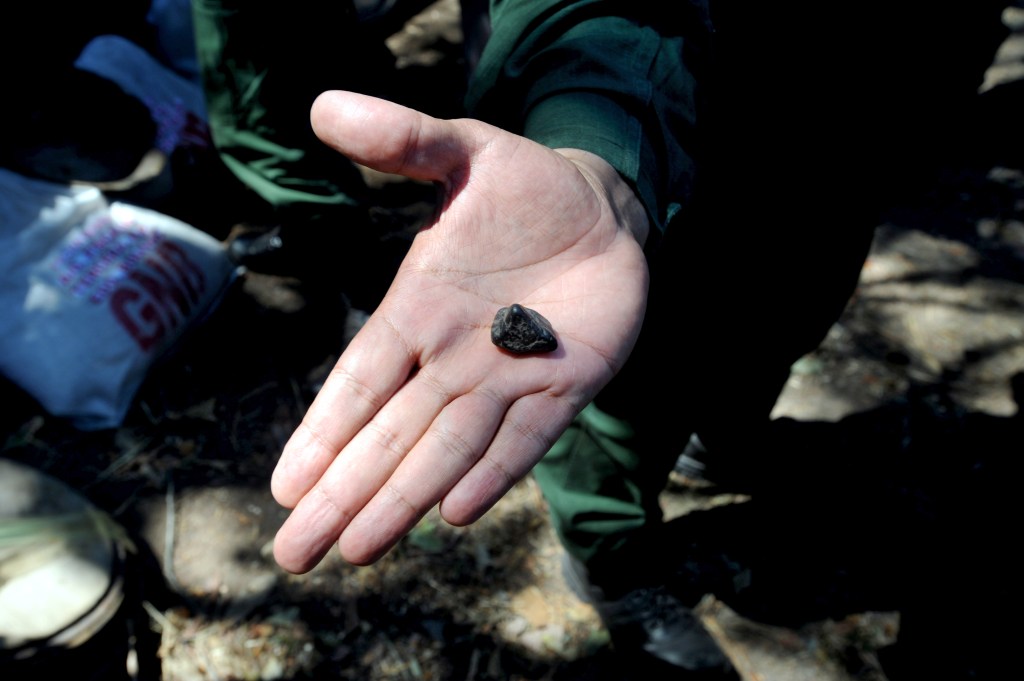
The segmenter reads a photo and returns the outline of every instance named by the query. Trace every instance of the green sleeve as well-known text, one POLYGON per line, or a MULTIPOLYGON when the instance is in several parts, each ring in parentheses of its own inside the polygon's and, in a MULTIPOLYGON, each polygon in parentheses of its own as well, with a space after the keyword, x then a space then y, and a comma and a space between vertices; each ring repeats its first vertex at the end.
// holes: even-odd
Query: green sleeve
POLYGON ((707 27, 690 2, 674 3, 621 2, 602 0, 491 0, 492 33, 477 68, 467 96, 467 109, 473 116, 553 148, 566 147, 591 151, 608 161, 634 187, 658 230, 663 233, 691 194, 697 150, 695 130, 698 107, 697 80, 694 73, 707 27))

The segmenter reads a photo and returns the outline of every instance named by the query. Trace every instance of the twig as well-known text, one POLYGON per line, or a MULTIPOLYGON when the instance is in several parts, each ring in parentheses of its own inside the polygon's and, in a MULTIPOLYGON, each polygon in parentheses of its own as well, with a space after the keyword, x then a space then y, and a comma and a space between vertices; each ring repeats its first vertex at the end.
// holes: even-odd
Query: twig
POLYGON ((179 585, 175 573, 173 562, 176 523, 175 494, 173 476, 168 470, 166 474, 167 486, 165 497, 166 512, 164 540, 163 565, 165 577, 171 585, 177 590, 179 585))
POLYGON ((84 488, 88 488, 110 477, 137 457, 153 440, 148 439, 140 442, 117 458, 115 461, 97 475, 96 479, 91 482, 84 485, 84 488))
POLYGON ((161 629, 161 632, 170 636, 178 633, 178 628, 167 617, 148 601, 143 601, 141 605, 147 613, 158 625, 161 629))

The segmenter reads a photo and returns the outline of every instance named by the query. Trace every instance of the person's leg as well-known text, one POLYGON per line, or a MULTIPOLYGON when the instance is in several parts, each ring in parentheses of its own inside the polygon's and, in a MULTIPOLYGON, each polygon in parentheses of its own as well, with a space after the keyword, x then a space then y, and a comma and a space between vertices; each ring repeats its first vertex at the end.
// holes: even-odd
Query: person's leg
MULTIPOLYGON (((603 583, 619 582, 624 568, 631 571, 636 562, 647 562, 638 554, 640 550, 652 557, 657 546, 646 541, 648 532, 660 523, 662 514, 656 496, 650 492, 663 486, 672 461, 671 457, 662 457, 660 463, 644 454, 647 450, 635 423, 602 410, 596 403, 591 403, 578 417, 532 472, 545 494, 555 529, 567 550, 575 559, 585 564, 603 583)), ((653 566, 662 562, 651 560, 653 566)))
MULTIPOLYGON (((703 110, 713 118, 701 126, 705 156, 699 170, 694 198, 672 225, 652 261, 651 299, 641 339, 622 373, 597 397, 534 470, 562 542, 595 591, 606 596, 605 611, 619 615, 631 595, 670 585, 655 598, 676 597, 673 609, 685 626, 662 629, 642 610, 629 615, 646 627, 640 634, 627 632, 626 640, 678 668, 721 670, 723 656, 709 655, 710 638, 689 610, 701 595, 693 585, 672 583, 686 539, 664 524, 659 503, 668 475, 693 433, 700 434, 720 470, 739 469, 739 480, 760 480, 762 470, 786 467, 765 444, 771 410, 786 380, 791 363, 818 345, 849 299, 869 245, 877 206, 854 180, 864 167, 824 150, 821 140, 801 129, 800 107, 807 94, 800 86, 799 70, 774 82, 780 99, 762 98, 766 74, 742 68, 752 53, 744 52, 717 56, 712 108, 703 110), (842 172, 826 173, 838 163, 842 172)), ((789 55, 776 56, 780 74, 789 55)), ((763 54, 752 66, 765 67, 763 54)))
POLYGON ((237 208, 235 221, 250 227, 241 239, 232 238, 250 270, 301 278, 319 296, 342 290, 354 306, 372 310, 387 289, 408 247, 408 239, 396 238, 371 217, 372 195, 359 168, 315 137, 310 122, 310 107, 320 93, 334 89, 345 89, 382 97, 395 88, 393 56, 375 32, 362 30, 353 0, 300 0, 285 4, 259 0, 192 0, 193 24, 211 134, 220 159, 251 201, 237 208), (346 265, 339 268, 339 258, 358 252, 359 258, 345 258, 346 265))
POLYGON ((239 180, 279 213, 302 209, 312 213, 322 206, 355 205, 363 200, 364 184, 357 169, 315 138, 309 122, 310 107, 318 94, 331 88, 358 87, 362 69, 355 36, 355 15, 351 1, 300 0, 286 5, 260 0, 193 0, 193 17, 196 45, 212 136, 223 162, 239 180))

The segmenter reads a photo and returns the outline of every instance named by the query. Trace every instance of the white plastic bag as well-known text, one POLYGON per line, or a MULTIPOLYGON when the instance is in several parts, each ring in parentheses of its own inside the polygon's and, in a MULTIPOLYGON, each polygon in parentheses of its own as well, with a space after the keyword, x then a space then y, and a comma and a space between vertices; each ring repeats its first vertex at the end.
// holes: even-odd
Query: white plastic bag
POLYGON ((120 426, 148 370, 160 356, 172 349, 187 329, 209 315, 239 271, 221 241, 175 218, 125 203, 109 202, 98 189, 54 184, 0 169, 0 372, 35 398, 49 413, 69 419, 84 431, 120 426))
POLYGON ((163 65, 147 51, 125 38, 115 35, 101 35, 92 39, 83 49, 75 63, 75 67, 112 81, 128 94, 143 102, 149 109, 158 129, 154 147, 168 155, 180 147, 190 147, 206 151, 212 144, 210 137, 203 91, 198 81, 187 80, 163 65))

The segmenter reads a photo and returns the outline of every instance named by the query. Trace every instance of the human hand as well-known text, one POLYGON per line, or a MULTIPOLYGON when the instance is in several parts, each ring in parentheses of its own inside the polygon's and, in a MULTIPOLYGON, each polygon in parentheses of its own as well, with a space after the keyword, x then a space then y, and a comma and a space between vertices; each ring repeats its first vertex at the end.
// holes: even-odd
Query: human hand
POLYGON ((436 504, 444 520, 458 527, 474 522, 531 469, 575 417, 623 365, 640 332, 649 281, 642 245, 649 229, 646 214, 632 191, 612 167, 597 156, 577 149, 556 151, 478 121, 436 119, 386 101, 346 92, 323 93, 312 108, 313 128, 323 141, 358 163, 383 171, 436 183, 444 192, 436 220, 417 235, 386 296, 347 348, 284 450, 271 480, 275 500, 293 511, 275 537, 276 561, 289 572, 304 573, 316 566, 336 541, 344 560, 361 566, 378 560, 436 504), (489 326, 497 310, 514 302, 537 310, 553 324, 559 345, 553 353, 516 356, 492 345, 489 326))

